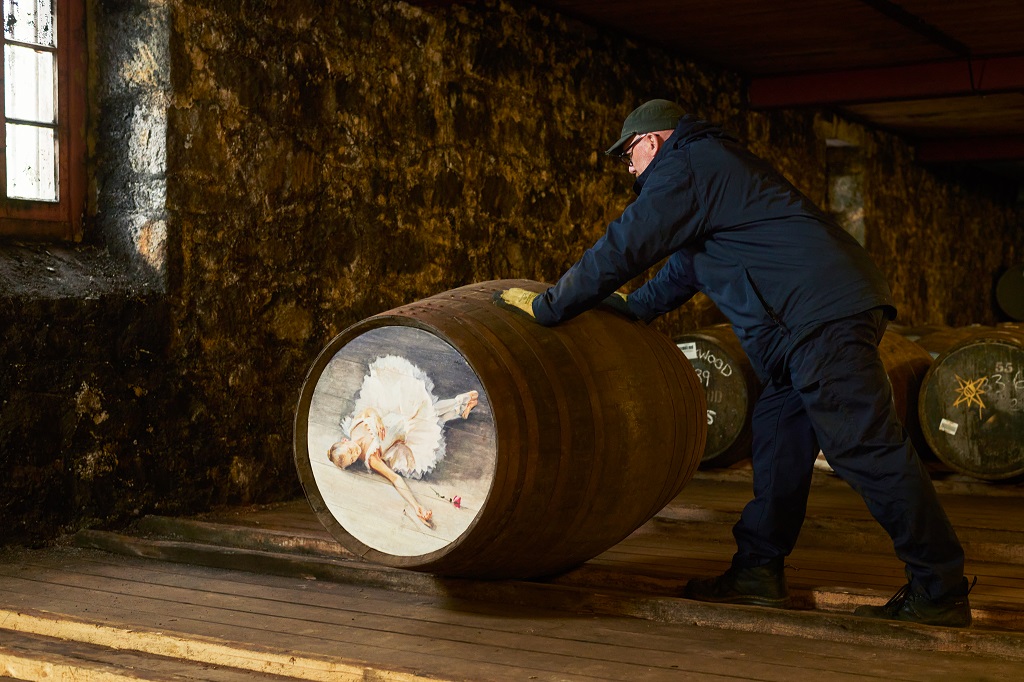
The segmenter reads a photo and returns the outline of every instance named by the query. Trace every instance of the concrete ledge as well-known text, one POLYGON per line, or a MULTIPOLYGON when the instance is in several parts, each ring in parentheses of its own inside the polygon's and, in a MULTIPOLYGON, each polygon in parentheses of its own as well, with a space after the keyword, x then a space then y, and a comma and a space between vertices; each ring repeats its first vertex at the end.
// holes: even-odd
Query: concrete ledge
MULTIPOLYGON (((1024 482, 1019 480, 1003 481, 986 481, 955 472, 936 460, 925 460, 926 467, 931 474, 934 486, 940 495, 975 495, 989 497, 1024 497, 1024 482)), ((728 468, 698 471, 693 478, 697 481, 709 481, 749 485, 753 479, 749 459, 728 468)), ((832 488, 849 489, 848 484, 836 475, 815 470, 812 481, 812 488, 832 488)))
MULTIPOLYGON (((348 583, 436 597, 559 610, 577 614, 627 616, 648 620, 762 634, 783 635, 901 649, 920 649, 950 652, 971 652, 1024 661, 1024 633, 980 628, 952 629, 858 618, 846 613, 800 610, 791 611, 743 606, 708 604, 675 597, 631 593, 614 587, 585 587, 521 581, 482 581, 443 578, 353 561, 160 540, 146 540, 100 531, 82 531, 74 537, 78 546, 139 557, 218 568, 348 583)), ((848 599, 868 604, 877 600, 847 592, 848 599)))
POLYGON ((131 270, 126 264, 110 255, 106 250, 88 246, 76 246, 6 243, 0 245, 0 298, 71 299, 93 299, 118 293, 136 295, 159 293, 160 281, 155 272, 151 274, 131 270))

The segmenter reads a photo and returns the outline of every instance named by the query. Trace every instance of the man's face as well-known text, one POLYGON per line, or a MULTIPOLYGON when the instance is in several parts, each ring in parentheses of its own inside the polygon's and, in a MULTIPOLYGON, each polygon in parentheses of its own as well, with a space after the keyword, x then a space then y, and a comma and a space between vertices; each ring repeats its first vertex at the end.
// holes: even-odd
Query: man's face
POLYGON ((634 138, 626 147, 627 153, 629 157, 629 172, 636 177, 643 173, 654 158, 661 146, 661 140, 656 133, 645 133, 634 138))

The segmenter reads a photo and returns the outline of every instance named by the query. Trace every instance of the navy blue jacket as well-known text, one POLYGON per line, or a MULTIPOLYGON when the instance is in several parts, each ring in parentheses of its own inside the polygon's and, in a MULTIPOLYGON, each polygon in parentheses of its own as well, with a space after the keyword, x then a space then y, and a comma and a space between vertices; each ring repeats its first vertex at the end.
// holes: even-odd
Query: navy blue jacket
POLYGON ((731 322, 756 372, 764 380, 782 370, 789 349, 814 329, 824 323, 884 305, 890 318, 895 316, 889 285, 863 248, 777 172, 713 124, 686 116, 633 186, 638 196, 586 254, 532 304, 536 318, 543 325, 557 324, 597 305, 619 287, 668 256, 666 264, 650 281, 627 297, 630 310, 639 318, 648 321, 680 306, 702 290, 731 322))

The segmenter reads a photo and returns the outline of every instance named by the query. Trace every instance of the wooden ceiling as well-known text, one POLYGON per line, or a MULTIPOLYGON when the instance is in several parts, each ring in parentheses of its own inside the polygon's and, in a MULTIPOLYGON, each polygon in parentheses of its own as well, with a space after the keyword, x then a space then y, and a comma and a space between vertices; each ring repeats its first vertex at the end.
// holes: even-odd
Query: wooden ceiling
POLYGON ((897 133, 914 143, 922 163, 981 163, 1024 180, 1024 0, 629 0, 532 0, 564 14, 667 49, 682 56, 725 67, 746 77, 748 99, 753 108, 830 107, 868 124, 897 133))

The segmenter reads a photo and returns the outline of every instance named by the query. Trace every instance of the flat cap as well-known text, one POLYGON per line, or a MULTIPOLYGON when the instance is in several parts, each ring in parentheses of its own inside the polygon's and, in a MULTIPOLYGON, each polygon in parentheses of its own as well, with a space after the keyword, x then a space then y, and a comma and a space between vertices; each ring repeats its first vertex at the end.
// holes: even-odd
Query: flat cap
POLYGON ((663 130, 673 130, 686 112, 677 104, 668 100, 660 99, 655 99, 647 102, 634 109, 626 118, 623 124, 620 137, 605 153, 609 155, 616 155, 620 154, 625 143, 636 135, 663 130))

